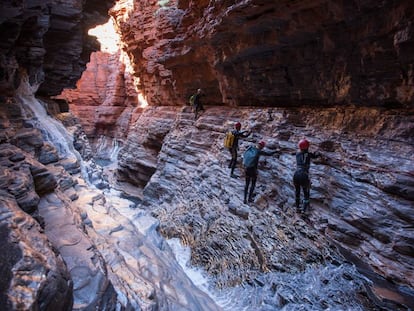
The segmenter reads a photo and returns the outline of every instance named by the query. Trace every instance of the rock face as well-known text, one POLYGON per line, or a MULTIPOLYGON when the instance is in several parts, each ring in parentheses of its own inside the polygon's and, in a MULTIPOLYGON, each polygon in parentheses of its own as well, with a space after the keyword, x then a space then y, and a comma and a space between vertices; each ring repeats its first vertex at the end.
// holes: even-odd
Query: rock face
POLYGON ((91 60, 78 83, 76 89, 65 89, 58 98, 64 99, 69 103, 70 111, 78 117, 85 132, 92 143, 96 143, 100 136, 104 136, 110 138, 125 139, 128 132, 129 124, 131 120, 131 116, 138 104, 138 100, 136 91, 133 85, 133 81, 129 74, 125 71, 126 66, 121 60, 121 53, 118 51, 113 54, 102 52, 94 52, 91 56, 91 60))
POLYGON ((61 257, 55 253, 51 244, 41 232, 40 226, 35 220, 20 209, 12 195, 5 194, 2 190, 0 201, 0 213, 1 217, 0 232, 2 242, 0 256, 1 269, 0 300, 3 310, 72 310, 73 296, 73 284, 61 257))
POLYGON ((113 1, 95 1, 91 0, 85 1, 76 0, 63 2, 52 0, 39 2, 35 1, 5 1, 1 2, 0 19, 0 31, 3 43, 0 49, 0 88, 2 95, 13 95, 21 78, 22 72, 27 73, 32 84, 45 82, 40 86, 38 95, 58 95, 64 87, 73 87, 83 71, 92 51, 98 48, 95 39, 87 35, 87 31, 93 26, 104 22, 107 18, 106 13, 113 1))
POLYGON ((190 93, 201 87, 207 95, 207 103, 243 106, 278 106, 355 104, 359 106, 413 106, 413 24, 414 4, 410 0, 391 1, 335 2, 322 0, 293 2, 288 0, 275 2, 250 0, 246 1, 168 1, 164 6, 155 1, 136 4, 134 11, 112 9, 112 14, 115 18, 126 50, 134 64, 135 75, 140 78, 142 90, 152 105, 182 105, 190 93))
POLYGON ((413 184, 412 168, 412 116, 398 110, 347 108, 254 109, 211 107, 194 123, 190 108, 176 108, 175 118, 171 106, 146 109, 136 123, 141 125, 131 129, 125 146, 120 152, 118 169, 121 179, 142 187, 144 204, 160 221, 160 229, 167 237, 178 237, 193 249, 192 263, 205 267, 224 287, 254 278, 255 271, 299 271, 310 263, 329 261, 329 252, 323 250, 322 234, 341 249, 344 255, 365 270, 367 264, 372 271, 366 271, 374 281, 373 292, 381 298, 393 300, 411 307, 413 282, 412 265, 414 260, 411 244, 413 233, 409 228, 412 221, 413 184), (248 145, 264 139, 271 150, 278 150, 279 157, 265 157, 261 160, 255 203, 251 205, 243 204, 244 173, 240 164, 237 173, 242 179, 231 179, 227 167, 230 156, 222 144, 224 133, 238 120, 244 127, 252 130, 254 134, 240 145, 243 152, 248 145), (321 153, 322 157, 316 160, 311 169, 312 181, 310 222, 305 223, 294 212, 294 192, 292 181, 295 166, 293 153, 300 138, 305 136, 312 141, 311 149, 321 153), (161 149, 151 147, 151 136, 164 143, 161 149), (375 273, 391 281, 388 285, 380 283, 375 273), (394 283, 407 288, 407 292, 394 287, 394 283), (297 259, 288 254, 302 254, 297 259), (151 161, 158 151, 157 161, 151 161), (148 131, 144 136, 143 127, 148 131))
MULTIPOLYGON (((62 94, 84 127, 96 150, 100 135, 115 139, 125 139, 116 174, 119 188, 125 196, 136 196, 137 207, 150 211, 159 221, 148 230, 158 230, 168 237, 177 237, 192 249, 192 263, 205 269, 222 288, 246 282, 263 290, 262 273, 298 273, 310 266, 342 265, 344 261, 337 248, 374 282, 368 289, 358 289, 354 300, 373 308, 372 301, 390 309, 413 309, 413 187, 413 25, 414 5, 412 1, 367 1, 335 3, 328 1, 183 1, 135 1, 133 8, 127 1, 118 1, 111 11, 121 36, 122 47, 132 62, 133 80, 117 54, 95 53, 76 90, 62 94), (239 179, 230 179, 227 167, 229 154, 222 146, 223 135, 238 120, 254 134, 241 143, 240 151, 264 138, 269 149, 278 151, 278 157, 262 157, 260 164, 255 203, 248 205, 242 203, 244 183, 242 167, 238 167, 239 179), (312 209, 307 219, 294 213, 292 179, 297 141, 303 137, 310 138, 312 151, 318 151, 323 155, 312 164, 312 209), (196 122, 189 107, 182 107, 191 92, 200 87, 204 90, 206 110, 196 122), (149 102, 149 108, 138 108, 137 94, 149 102)), ((141 234, 131 222, 137 215, 121 215, 101 193, 89 190, 76 176, 82 170, 77 160, 61 157, 58 141, 46 142, 44 133, 37 128, 35 118, 22 109, 23 99, 15 92, 26 73, 35 91, 44 96, 57 95, 64 86, 72 87, 95 44, 85 38, 86 30, 99 21, 107 21, 102 16, 110 1, 34 2, 2 2, 0 25, 3 42, 0 48, 0 192, 2 250, 2 276, 0 302, 8 309, 71 309, 124 309, 188 308, 194 300, 211 310, 215 304, 188 285, 177 284, 169 274, 152 285, 146 277, 159 271, 150 264, 166 248, 160 241, 157 249, 152 254, 141 234), (29 282, 29 297, 18 292, 22 274, 29 282), (192 298, 185 301, 174 295, 178 285, 192 298)), ((56 111, 56 116, 65 122, 76 139, 75 149, 88 159, 92 156, 83 132, 72 117, 66 118, 56 111)), ((289 295, 278 297, 276 281, 269 290, 277 297, 267 303, 272 309, 281 308, 290 300, 289 295)), ((355 275, 344 275, 351 282, 357 282, 355 275)))
MULTIPOLYGON (((161 309, 188 310, 195 306, 200 310, 219 310, 214 301, 190 282, 176 262, 168 259, 174 256, 156 231, 158 226, 156 219, 142 216, 142 211, 135 213, 133 202, 106 195, 100 190, 91 188, 80 175, 79 163, 69 157, 62 156, 61 151, 45 141, 51 137, 51 121, 46 119, 46 127, 41 127, 36 116, 22 109, 24 96, 20 96, 14 101, 0 106, 0 135, 1 139, 0 164, 0 212, 1 216, 0 231, 2 241, 0 258, 1 266, 0 298, 5 310, 27 310, 31 309, 48 310, 112 310, 119 308, 134 310, 155 310, 159 305, 161 309), (147 236, 147 232, 153 232, 151 240, 147 236), (134 222, 140 222, 139 230, 134 222)), ((85 143, 77 133, 79 125, 67 113, 57 115, 78 140, 75 145, 85 143)), ((91 162, 85 170, 96 176, 100 173, 97 165, 91 162)), ((88 156, 88 147, 78 148, 88 156)), ((55 139, 52 144, 57 146, 64 143, 55 139)), ((101 180, 104 185, 103 176, 97 176, 101 180)), ((88 180, 93 181, 92 175, 88 180)))
MULTIPOLYGON (((79 163, 69 158, 64 158, 53 144, 46 141, 46 134, 37 126, 35 119, 23 109, 20 97, 15 100, 0 105, 0 125, 1 149, 0 153, 1 199, 0 203, 1 223, 1 233, 4 241, 0 258, 2 265, 1 300, 6 310, 80 310, 90 308, 96 308, 101 310, 112 309, 116 302, 116 294, 108 278, 105 264, 84 230, 77 205, 72 206, 70 202, 79 198, 74 187, 78 182, 69 174, 80 173, 79 163)), ((63 142, 53 142, 57 146, 63 142)))
MULTIPOLYGON (((275 110, 268 113, 239 108, 230 112, 223 108, 212 107, 193 129, 189 118, 178 107, 175 119, 168 116, 156 130, 152 121, 171 109, 145 110, 131 131, 126 146, 120 153, 119 174, 121 181, 126 180, 144 188, 144 198, 156 198, 150 205, 166 227, 164 233, 170 236, 179 236, 204 253, 211 240, 199 238, 215 234, 194 232, 194 218, 183 216, 195 210, 200 212, 204 221, 195 216, 201 228, 210 228, 215 219, 210 207, 213 198, 223 201, 222 186, 217 180, 208 182, 213 175, 210 169, 220 161, 218 148, 227 120, 240 120, 260 136, 280 140, 279 149, 294 153, 296 143, 303 135, 312 138, 319 150, 328 154, 321 166, 323 173, 315 184, 318 211, 314 225, 351 253, 356 253, 377 272, 394 282, 412 287, 410 267, 413 261, 410 243, 413 233, 408 228, 411 221, 413 193, 412 160, 413 59, 411 51, 413 44, 412 20, 414 7, 411 1, 365 1, 361 3, 333 3, 329 1, 283 2, 273 3, 252 0, 243 2, 173 1, 163 4, 155 2, 136 5, 134 11, 115 7, 111 12, 117 23, 124 46, 134 65, 134 73, 140 80, 140 88, 152 106, 183 106, 192 91, 201 87, 206 95, 206 105, 273 107, 315 107, 311 109, 275 110), (164 142, 156 163, 152 160, 158 149, 144 144, 151 133, 164 142), (193 188, 192 183, 205 183, 205 197, 193 188), (179 212, 167 206, 182 206, 184 210, 179 212), (183 221, 192 232, 181 231, 183 221), (208 169, 202 170, 204 160, 208 169), (385 220, 394 219, 387 226, 385 220)), ((269 194, 278 194, 275 205, 287 210, 292 195, 291 180, 293 169, 285 157, 277 165, 282 174, 267 176, 263 180, 275 180, 279 186, 271 189, 269 194)), ((250 214, 233 207, 229 198, 229 209, 246 218, 250 214)), ((405 302, 411 300, 403 297, 399 300, 405 302)), ((200 264, 209 265, 200 258, 200 264)))

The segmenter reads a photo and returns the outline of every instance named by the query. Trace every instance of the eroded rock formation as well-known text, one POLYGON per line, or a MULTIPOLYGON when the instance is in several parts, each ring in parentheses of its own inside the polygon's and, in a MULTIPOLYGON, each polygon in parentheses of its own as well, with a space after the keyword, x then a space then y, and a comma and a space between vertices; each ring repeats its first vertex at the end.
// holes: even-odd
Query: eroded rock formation
MULTIPOLYGON (((118 1, 111 12, 121 36, 121 47, 131 60, 133 79, 120 59, 120 54, 95 53, 76 90, 68 90, 63 94, 96 149, 100 135, 125 141, 114 177, 108 175, 124 196, 134 198, 138 211, 124 214, 117 209, 118 203, 84 183, 78 158, 62 156, 60 139, 47 140, 35 117, 24 108, 27 100, 15 91, 27 75, 33 91, 44 96, 57 95, 64 86, 73 87, 94 44, 84 36, 88 27, 107 20, 106 9, 112 1, 61 2, 51 1, 34 6, 27 3, 2 3, 1 28, 2 33, 0 90, 1 196, 1 234, 9 257, 2 257, 1 303, 9 308, 14 306, 71 309, 89 308, 112 309, 116 306, 148 310, 158 307, 188 309, 195 304, 210 310, 218 307, 189 283, 182 284, 152 265, 168 249, 161 240, 152 241, 156 246, 153 250, 141 231, 160 231, 165 237, 177 237, 192 248, 192 263, 205 269, 222 288, 246 282, 270 292, 263 299, 271 308, 281 308, 295 301, 309 303, 308 298, 283 293, 276 282, 264 283, 262 273, 299 273, 308 267, 341 266, 346 258, 356 264, 373 282, 372 286, 360 287, 349 293, 349 301, 371 308, 376 304, 393 309, 413 308, 413 161, 413 5, 411 1, 369 1, 334 3, 330 1, 250 1, 118 1), (236 120, 255 133, 242 143, 241 149, 264 138, 269 149, 278 150, 279 157, 262 157, 255 203, 250 205, 242 204, 243 172, 239 166, 240 179, 230 179, 227 164, 230 155, 222 146, 222 137, 236 120), (305 136, 312 141, 312 148, 324 155, 312 165, 312 210, 308 220, 293 212, 293 155, 297 141, 305 136), (35 275, 41 274, 30 297, 12 296, 20 279, 10 271, 18 271, 22 264, 35 275), (204 90, 206 111, 195 122, 190 107, 183 107, 190 93, 200 87, 204 90), (139 223, 140 231, 134 222, 145 210, 159 220, 139 223), (139 93, 148 102, 149 108, 137 108, 139 93), (35 255, 33 265, 25 266, 26 254, 35 255), (49 297, 60 292, 57 303, 49 297), (176 292, 186 293, 184 302, 176 292)), ((74 146, 86 160, 92 157, 91 149, 77 120, 69 114, 64 114, 50 101, 49 110, 66 125, 75 139, 74 146)), ((340 274, 341 279, 360 284, 356 274, 340 274)), ((95 165, 91 178, 102 179, 101 168, 95 165)), ((330 303, 322 301, 314 308, 326 308, 330 303)), ((171 268, 175 276, 183 272, 175 266, 171 268)))
POLYGON ((125 70, 125 65, 121 59, 121 53, 118 51, 113 54, 102 52, 94 52, 91 56, 91 60, 78 83, 76 89, 66 89, 58 98, 63 98, 68 102, 71 112, 78 117, 84 130, 91 142, 95 142, 102 136, 123 140, 128 132, 129 124, 131 120, 131 116, 138 104, 137 93, 133 86, 133 81, 125 70))
POLYGON ((87 35, 88 30, 95 25, 103 23, 107 19, 106 12, 113 3, 113 0, 101 1, 83 1, 77 0, 64 2, 52 0, 39 2, 27 1, 5 1, 1 2, 0 19, 0 31, 2 39, 2 45, 0 51, 0 65, 1 69, 0 88, 2 96, 7 95, 11 96, 17 88, 23 71, 28 74, 31 83, 42 83, 38 95, 58 95, 64 87, 73 87, 84 69, 92 51, 96 50, 99 46, 94 38, 87 35))
POLYGON ((355 104, 359 106, 413 106, 413 52, 413 5, 411 1, 367 1, 335 2, 322 0, 308 1, 280 1, 276 3, 258 0, 243 1, 170 1, 160 6, 157 1, 136 4, 133 10, 126 16, 125 10, 111 10, 120 30, 124 47, 134 64, 135 74, 140 77, 143 91, 152 105, 181 105, 190 93, 201 86, 208 96, 208 103, 244 106, 271 106, 355 104))
MULTIPOLYGON (((39 224, 31 217, 22 211, 15 198, 1 190, 0 209, 1 219, 0 232, 2 241, 0 257, 1 268, 0 301, 4 310, 70 310, 73 302, 73 284, 69 275, 62 257, 55 252, 52 245, 42 232, 39 224)), ((3 171, 1 177, 5 176, 3 171)))
POLYGON ((128 140, 120 153, 118 173, 122 176, 134 176, 127 180, 141 187, 144 183, 144 204, 160 221, 160 229, 167 237, 178 237, 193 248, 193 264, 204 266, 224 284, 228 285, 251 279, 257 271, 289 271, 302 270, 307 264, 328 261, 331 253, 323 251, 321 234, 340 247, 350 261, 359 258, 375 272, 392 282, 387 285, 377 283, 373 289, 378 296, 409 305, 411 297, 390 284, 398 284, 412 288, 412 232, 410 228, 413 196, 412 155, 412 127, 405 127, 412 122, 412 116, 397 110, 344 108, 316 109, 242 109, 211 107, 194 123, 189 108, 177 108, 175 117, 171 113, 172 107, 146 109, 136 123, 141 125, 131 128, 128 140), (243 204, 244 175, 240 165, 238 173, 242 179, 235 180, 229 177, 228 163, 230 156, 222 145, 224 132, 238 120, 247 128, 252 129, 254 136, 242 144, 241 150, 260 139, 267 141, 267 147, 279 151, 279 158, 267 157, 262 159, 255 203, 251 206, 243 204), (293 155, 297 142, 304 135, 312 141, 312 150, 324 154, 312 167, 312 210, 311 223, 306 223, 294 213, 294 192, 292 180, 295 165, 293 155), (149 147, 148 137, 156 137, 164 143, 156 162, 148 163, 158 149, 149 147), (395 296, 387 295, 384 289, 390 287, 395 296), (154 174, 149 180, 141 171, 154 174), (146 124, 147 134, 142 134, 142 124, 146 124), (290 254, 302 254, 297 259, 290 254), (319 230, 313 232, 310 227, 319 230))
MULTIPOLYGON (((148 183, 148 174, 154 174, 143 191, 146 198, 155 198, 155 214, 172 227, 163 231, 168 235, 179 236, 204 253, 209 242, 202 239, 211 233, 194 232, 193 218, 183 215, 203 209, 203 202, 211 206, 211 196, 223 201, 223 193, 211 194, 224 177, 201 169, 203 161, 210 161, 208 167, 220 160, 218 146, 227 120, 242 120, 259 135, 279 140, 283 151, 294 152, 296 140, 303 136, 312 137, 319 149, 328 154, 322 167, 323 173, 314 188, 322 193, 316 195, 321 205, 315 225, 373 267, 375 271, 399 284, 411 286, 412 249, 409 245, 413 238, 410 229, 413 195, 412 156, 413 60, 411 51, 413 44, 413 5, 410 1, 360 2, 334 3, 326 1, 268 3, 263 1, 219 2, 170 1, 163 6, 157 3, 137 5, 126 17, 125 10, 113 10, 124 46, 134 64, 135 73, 141 80, 141 89, 151 105, 184 105, 190 92, 201 86, 208 97, 204 100, 208 105, 281 107, 305 105, 309 107, 336 106, 345 108, 281 110, 275 108, 276 120, 268 122, 266 113, 255 119, 255 110, 235 110, 229 116, 226 109, 214 107, 197 123, 196 128, 180 113, 172 120, 170 115, 156 131, 150 121, 148 134, 141 125, 166 112, 151 109, 144 113, 142 121, 132 127, 126 146, 120 153, 119 176, 139 186, 148 183), (200 204, 191 208, 192 182, 205 184, 206 199, 194 198, 200 204), (157 149, 144 144, 151 133, 164 142, 156 164, 152 159, 157 149), (191 232, 183 233, 178 227, 187 222, 191 232), (184 211, 171 210, 168 206, 180 206, 184 206, 184 211), (177 203, 181 194, 185 203, 177 203), (159 202, 167 202, 164 211, 159 202), (136 160, 132 154, 144 155, 136 160), (166 133, 165 128, 171 127, 171 132, 166 133), (386 225, 393 218, 392 224, 386 225)), ((291 183, 292 165, 284 157, 282 174, 264 180, 275 180, 276 186, 270 191, 279 195, 276 205, 285 210, 292 195, 291 183)), ((213 227, 209 211, 206 223, 199 219, 201 229, 213 227)), ((201 258, 199 263, 208 266, 201 258)))

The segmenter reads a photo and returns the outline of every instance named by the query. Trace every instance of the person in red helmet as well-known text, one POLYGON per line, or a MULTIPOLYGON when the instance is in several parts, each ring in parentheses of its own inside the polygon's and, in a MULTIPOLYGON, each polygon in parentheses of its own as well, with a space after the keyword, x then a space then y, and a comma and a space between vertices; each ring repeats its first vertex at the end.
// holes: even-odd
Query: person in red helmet
POLYGON ((298 144, 299 150, 296 154, 296 159, 297 167, 293 177, 293 181, 295 188, 295 204, 297 212, 301 212, 300 199, 300 193, 302 188, 304 197, 302 211, 305 212, 309 209, 310 205, 310 184, 309 171, 311 159, 319 157, 320 155, 316 153, 312 153, 308 151, 310 144, 307 139, 301 139, 298 144))
POLYGON ((262 149, 267 145, 264 141, 260 141, 256 146, 250 146, 245 152, 243 156, 243 164, 245 168, 245 178, 244 199, 243 203, 247 204, 247 196, 248 194, 248 202, 253 202, 254 198, 254 192, 256 184, 258 173, 258 169, 259 157, 262 155, 271 156, 269 155, 273 155, 278 152, 276 151, 269 152, 262 149))
POLYGON ((247 138, 251 133, 251 131, 245 130, 246 131, 241 131, 241 123, 237 121, 234 126, 235 129, 232 132, 234 136, 234 138, 232 146, 229 150, 231 154, 231 159, 228 167, 232 169, 231 170, 230 176, 237 179, 237 175, 233 174, 237 163, 238 150, 239 140, 241 138, 247 138))

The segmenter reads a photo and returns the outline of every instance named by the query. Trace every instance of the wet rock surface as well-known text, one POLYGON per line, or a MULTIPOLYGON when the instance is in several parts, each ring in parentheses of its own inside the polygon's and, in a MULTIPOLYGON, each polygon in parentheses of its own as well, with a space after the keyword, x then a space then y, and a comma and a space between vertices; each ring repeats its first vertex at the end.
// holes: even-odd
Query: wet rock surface
MULTIPOLYGON (((144 233, 159 231, 166 237, 176 237, 192 248, 192 265, 203 267, 221 289, 240 284, 265 293, 254 298, 262 308, 282 308, 297 302, 322 309, 344 303, 368 308, 413 309, 413 130, 412 91, 413 1, 368 1, 338 4, 323 0, 273 3, 253 0, 249 1, 197 1, 135 2, 133 8, 121 0, 110 13, 116 21, 140 91, 153 108, 135 109, 136 102, 122 64, 116 61, 117 55, 97 55, 83 85, 90 93, 71 92, 72 99, 96 151, 100 134, 123 138, 128 134, 115 177, 123 196, 134 199, 136 211, 122 209, 132 202, 111 201, 103 191, 109 184, 104 179, 94 191, 81 181, 79 157, 62 157, 62 137, 47 140, 48 131, 41 131, 40 120, 21 107, 25 97, 13 98, 24 77, 32 84, 30 90, 46 96, 58 94, 63 87, 74 85, 97 42, 87 39, 86 29, 106 19, 106 10, 112 1, 91 1, 1 2, 0 27, 3 42, 0 52, 0 153, 1 221, 2 251, 2 274, 0 302, 8 309, 52 308, 61 310, 80 309, 188 309, 195 305, 210 311, 220 307, 186 279, 182 284, 173 277, 184 273, 179 267, 153 262, 171 252, 158 236, 149 242, 144 233), (238 166, 239 179, 230 179, 227 163, 231 155, 221 146, 224 133, 237 120, 255 133, 241 144, 241 149, 264 138, 269 149, 279 151, 279 156, 262 158, 254 204, 242 204, 243 170, 238 166), (293 155, 298 140, 305 136, 312 141, 311 149, 324 155, 312 165, 312 210, 306 217, 293 212, 293 155), (191 92, 202 86, 207 110, 195 123, 190 107, 182 107, 191 92), (335 291, 326 293, 326 297, 340 296, 343 301, 311 299, 312 293, 333 282, 335 291), (351 268, 342 270, 346 259, 356 264, 373 283, 368 287, 351 268), (291 286, 292 278, 321 286, 300 293, 291 286), (142 217, 148 211, 159 220, 142 217), (165 265, 169 273, 160 272, 165 265)), ((72 124, 71 133, 77 140, 74 147, 90 160, 92 152, 80 127, 72 124)), ((95 164, 86 174, 93 181, 102 180, 102 169, 95 164)), ((239 301, 249 299, 240 294, 239 301)), ((64 121, 77 123, 70 117, 64 121)))
POLYGON ((2 192, 0 199, 0 211, 1 221, 0 228, 2 243, 0 257, 1 267, 1 291, 0 298, 3 310, 27 310, 34 309, 45 310, 49 309, 62 310, 72 310, 73 296, 73 284, 64 261, 43 233, 38 223, 31 217, 20 209, 16 201, 12 196, 2 192))
MULTIPOLYGON (((196 122, 192 121, 193 115, 188 108, 177 108, 176 122, 164 121, 170 130, 158 155, 157 169, 144 188, 143 204, 160 222, 160 231, 167 237, 177 237, 192 248, 192 264, 204 267, 222 287, 253 279, 259 271, 300 271, 309 265, 319 265, 338 260, 334 245, 339 245, 348 252, 359 258, 376 273, 389 281, 389 286, 400 283, 401 289, 395 288, 391 296, 384 295, 383 299, 394 299, 405 305, 411 305, 412 292, 405 293, 404 286, 412 289, 412 273, 413 257, 409 245, 413 235, 411 228, 412 202, 408 194, 413 180, 411 164, 413 159, 411 129, 400 126, 412 124, 412 114, 399 111, 386 111, 379 109, 356 110, 352 108, 312 109, 234 109, 211 106, 196 122), (236 121, 240 121, 245 129, 251 129, 254 135, 241 142, 240 153, 250 144, 264 138, 269 149, 279 151, 278 156, 261 158, 255 202, 249 205, 243 204, 244 175, 241 165, 237 169, 238 179, 231 178, 227 166, 231 156, 222 144, 224 134, 236 121), (312 142, 311 149, 323 155, 312 164, 311 212, 306 218, 294 212, 294 192, 292 179, 295 168, 293 153, 300 138, 305 136, 312 142), (398 190, 391 193, 384 188, 383 184, 391 184, 398 190)), ((122 153, 132 154, 141 127, 131 131, 122 153)), ((140 124, 164 116, 163 108, 144 111, 140 124)), ((120 170, 126 170, 132 159, 120 156, 120 170)), ((135 183, 141 187, 143 179, 135 183)), ((151 137, 151 125, 147 134, 151 137)), ((147 156, 153 157, 153 150, 147 156)))
MULTIPOLYGON (((73 170, 75 166, 79 167, 81 163, 76 163, 76 156, 64 157, 59 147, 59 160, 45 165, 38 162, 36 158, 42 156, 35 151, 48 142, 41 140, 53 137, 40 122, 32 122, 21 115, 19 121, 9 124, 9 111, 2 106, 0 111, 4 121, 1 132, 8 131, 18 131, 23 123, 33 124, 32 135, 39 138, 35 149, 25 144, 18 145, 28 150, 26 151, 11 143, 7 135, 3 135, 5 141, 1 143, 0 164, 2 197, 9 198, 14 204, 12 209, 6 201, 2 218, 1 233, 6 239, 8 235, 23 242, 25 232, 18 231, 12 221, 15 217, 19 217, 30 223, 35 238, 47 242, 47 245, 35 242, 31 255, 35 252, 44 253, 51 257, 48 269, 60 271, 67 279, 68 290, 64 291, 59 277, 45 278, 36 288, 27 283, 16 290, 30 291, 31 296, 26 298, 11 300, 8 295, 14 295, 15 288, 14 283, 21 283, 18 276, 9 272, 19 269, 21 254, 12 242, 2 244, 7 256, 1 258, 4 277, 1 283, 1 299, 7 310, 19 309, 12 304, 20 304, 22 309, 30 309, 31 305, 60 310, 86 310, 90 309, 113 310, 119 306, 133 310, 151 310, 158 308, 165 310, 190 310, 194 305, 200 310, 220 310, 213 301, 204 293, 195 287, 185 275, 182 269, 175 261, 165 259, 174 256, 169 248, 156 232, 158 226, 156 220, 151 217, 145 218, 145 213, 140 210, 133 211, 134 202, 120 199, 117 195, 106 194, 101 190, 91 188, 79 174, 81 170, 73 170), (57 297, 59 302, 50 302, 51 297, 57 297), (52 262, 56 256, 61 262, 52 262)), ((92 175, 89 180, 101 179, 103 188, 108 190, 96 164, 91 163, 87 173, 92 175)), ((24 266, 36 276, 42 267, 35 264, 24 266)), ((66 115, 61 117, 72 131, 73 119, 66 115)), ((25 141, 32 141, 28 134, 25 141)), ((87 150, 89 146, 84 146, 81 150, 87 150)), ((30 239, 26 244, 34 243, 30 239)), ((56 144, 65 142, 52 141, 56 144)), ((35 118, 31 113, 27 116, 35 118)), ((22 104, 17 100, 16 105, 22 104)))

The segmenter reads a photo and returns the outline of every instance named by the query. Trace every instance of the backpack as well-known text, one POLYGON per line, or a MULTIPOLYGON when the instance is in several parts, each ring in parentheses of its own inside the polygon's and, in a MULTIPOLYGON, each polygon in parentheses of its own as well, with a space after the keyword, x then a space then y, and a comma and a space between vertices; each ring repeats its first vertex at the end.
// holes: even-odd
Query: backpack
POLYGON ((233 145, 235 137, 234 133, 232 131, 228 131, 226 134, 224 141, 224 147, 229 149, 233 147, 233 145))
POLYGON ((245 168, 252 168, 256 166, 257 164, 258 159, 259 155, 259 149, 258 149, 253 146, 251 146, 244 152, 243 157, 243 164, 245 168))
POLYGON ((194 95, 191 95, 189 99, 189 103, 190 105, 194 105, 195 97, 196 99, 196 94, 192 94, 194 95))

